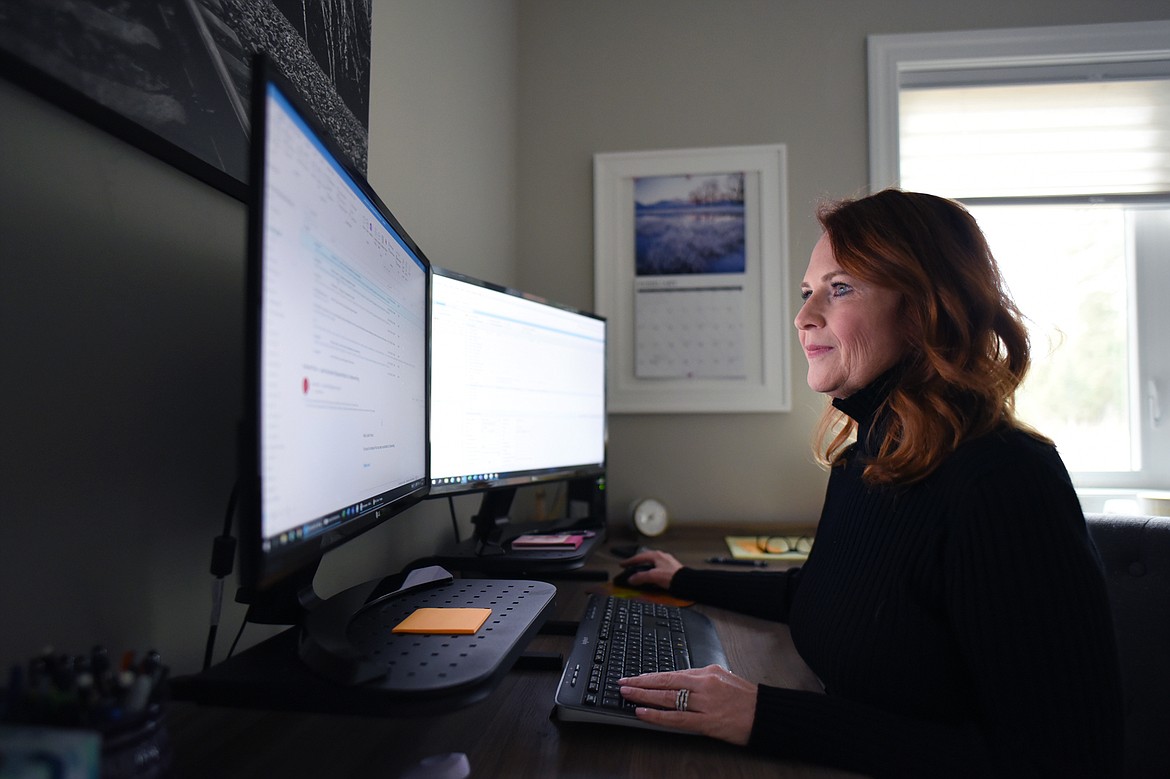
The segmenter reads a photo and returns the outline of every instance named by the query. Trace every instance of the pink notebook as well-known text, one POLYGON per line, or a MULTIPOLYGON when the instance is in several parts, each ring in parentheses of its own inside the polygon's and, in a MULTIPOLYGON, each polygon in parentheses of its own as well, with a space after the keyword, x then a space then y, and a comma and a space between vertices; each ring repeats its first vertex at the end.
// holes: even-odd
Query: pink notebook
POLYGON ((518 536, 511 541, 512 549, 545 550, 575 550, 583 543, 585 536, 581 534, 569 533, 560 534, 528 534, 518 536))

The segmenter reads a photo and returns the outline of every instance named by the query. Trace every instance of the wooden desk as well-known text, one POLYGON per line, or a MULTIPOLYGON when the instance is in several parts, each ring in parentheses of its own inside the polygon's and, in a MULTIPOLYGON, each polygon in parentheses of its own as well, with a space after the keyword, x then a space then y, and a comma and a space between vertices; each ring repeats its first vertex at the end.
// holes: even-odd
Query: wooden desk
MULTIPOLYGON (((710 777, 843 777, 855 775, 820 767, 774 760, 735 746, 702 737, 594 724, 559 722, 551 715, 559 671, 513 670, 486 701, 448 714, 410 718, 335 716, 208 707, 187 703, 171 703, 168 724, 174 749, 175 777, 385 777, 393 779, 428 756, 453 752, 467 753, 474 777, 619 777, 684 775, 710 777)), ((733 670, 748 679, 775 685, 817 689, 816 680, 795 652, 786 626, 696 605, 716 622, 733 670)), ((700 565, 707 556, 727 553, 721 539, 725 530, 673 529, 654 545, 670 551, 686 564, 700 565)), ((575 620, 583 612, 587 591, 598 586, 595 582, 555 581, 559 591, 554 619, 575 620)), ((627 539, 613 537, 589 560, 589 567, 618 571, 617 561, 608 548, 627 539)), ((567 653, 572 639, 565 636, 539 636, 529 648, 536 651, 567 653)))

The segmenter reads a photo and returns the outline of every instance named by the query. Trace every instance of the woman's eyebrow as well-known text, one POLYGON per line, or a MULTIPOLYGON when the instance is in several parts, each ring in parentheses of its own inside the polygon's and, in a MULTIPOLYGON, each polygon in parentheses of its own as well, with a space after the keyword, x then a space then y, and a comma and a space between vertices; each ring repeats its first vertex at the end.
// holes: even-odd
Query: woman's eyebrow
MULTIPOLYGON (((838 276, 849 276, 843 270, 837 269, 824 274, 816 281, 827 282, 838 276)), ((811 287, 810 283, 802 280, 801 285, 802 288, 811 287)))

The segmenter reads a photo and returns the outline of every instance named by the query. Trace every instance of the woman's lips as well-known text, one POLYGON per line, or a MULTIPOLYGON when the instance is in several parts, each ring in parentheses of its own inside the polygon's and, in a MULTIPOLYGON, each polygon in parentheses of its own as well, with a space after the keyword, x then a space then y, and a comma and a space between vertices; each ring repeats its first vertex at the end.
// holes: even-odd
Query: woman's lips
POLYGON ((805 345, 804 350, 808 359, 811 359, 827 353, 832 350, 832 347, 820 345, 805 345))

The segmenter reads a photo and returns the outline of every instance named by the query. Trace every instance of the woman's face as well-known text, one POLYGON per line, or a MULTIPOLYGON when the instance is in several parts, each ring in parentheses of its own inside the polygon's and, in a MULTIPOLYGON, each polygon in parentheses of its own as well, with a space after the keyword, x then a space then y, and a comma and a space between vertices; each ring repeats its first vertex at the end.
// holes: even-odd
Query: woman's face
POLYGON ((898 362, 906 350, 906 341, 898 318, 900 295, 893 290, 864 282, 847 274, 838 264, 827 236, 822 236, 814 248, 801 287, 802 305, 795 319, 800 342, 808 362, 807 382, 812 390, 838 398, 846 398, 867 385, 898 362))

